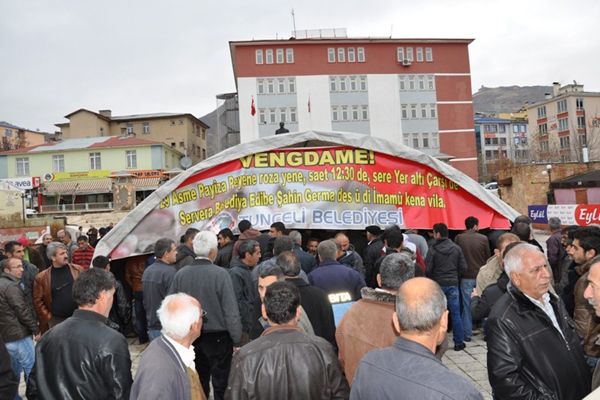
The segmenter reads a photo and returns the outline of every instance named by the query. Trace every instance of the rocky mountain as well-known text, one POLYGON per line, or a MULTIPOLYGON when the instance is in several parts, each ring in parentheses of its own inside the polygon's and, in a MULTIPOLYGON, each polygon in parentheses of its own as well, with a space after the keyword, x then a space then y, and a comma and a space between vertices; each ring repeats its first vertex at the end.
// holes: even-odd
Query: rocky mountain
POLYGON ((482 86, 477 92, 473 94, 473 105, 475 113, 490 114, 495 114, 501 112, 514 112, 518 111, 527 103, 531 104, 545 99, 545 93, 552 93, 552 86, 511 86, 492 88, 482 86))

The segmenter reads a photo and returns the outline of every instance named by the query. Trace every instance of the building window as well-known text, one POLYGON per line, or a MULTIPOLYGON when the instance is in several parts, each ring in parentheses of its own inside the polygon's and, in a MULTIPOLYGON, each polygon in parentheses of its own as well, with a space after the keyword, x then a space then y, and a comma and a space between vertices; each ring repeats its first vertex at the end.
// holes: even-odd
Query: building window
POLYGON ((415 90, 415 76, 410 74, 408 78, 409 84, 408 86, 409 90, 415 90))
POLYGON ((336 92, 337 90, 337 82, 335 77, 330 77, 330 91, 332 92, 336 92))
POLYGON ((421 118, 427 118, 427 104, 421 104, 420 109, 421 107, 421 118))
POLYGON ((131 135, 132 133, 133 135, 133 124, 131 123, 127 123, 126 128, 127 134, 131 135))
POLYGON ((406 50, 406 59, 411 62, 414 61, 413 50, 413 48, 412 47, 408 47, 406 50))
POLYGON ((432 75, 428 75, 427 78, 427 86, 428 90, 435 90, 434 76, 432 75))
POLYGON ((296 92, 295 87, 295 78, 288 78, 288 91, 290 94, 294 94, 296 92))
POLYGON ((337 106, 333 106, 332 109, 332 121, 338 121, 339 117, 338 112, 338 108, 337 106))
POLYGON ((268 79, 267 82, 267 91, 269 94, 273 94, 275 91, 274 80, 272 79, 268 79))
POLYGON ((397 60, 398 62, 402 62, 405 58, 404 53, 404 48, 402 47, 398 47, 397 50, 397 60))
POLYGON ((351 76, 349 79, 350 83, 350 91, 357 91, 357 78, 355 76, 351 76))
POLYGON ((411 134, 405 133, 403 135, 403 143, 405 146, 409 146, 410 135, 411 134))
POLYGON ((558 113, 562 113, 567 111, 567 101, 568 100, 564 99, 557 102, 558 113))
MULTIPOLYGON (((419 47, 417 48, 416 49, 416 61, 419 62, 423 62, 423 48, 419 47)), ((424 147, 426 147, 425 145, 424 147)))
POLYGON ((436 118, 436 105, 437 104, 434 103, 430 104, 430 118, 436 118))
POLYGON ((538 118, 542 118, 546 117, 546 107, 544 106, 542 106, 537 108, 538 118))
POLYGON ((286 108, 280 108, 279 110, 280 116, 280 121, 278 122, 286 122, 287 112, 286 108))
POLYGON ((407 105, 403 104, 401 107, 401 113, 402 119, 408 119, 408 116, 407 105))
POLYGON ((358 62, 362 63, 365 62, 366 59, 365 54, 365 50, 363 47, 359 47, 357 50, 357 58, 358 62))
POLYGON ((579 110, 583 110, 583 98, 576 98, 576 108, 579 112, 579 110))
POLYGON ((335 49, 333 48, 328 48, 328 62, 331 63, 335 63, 335 49))
POLYGON ((560 148, 562 149, 566 149, 570 148, 570 137, 568 136, 562 136, 564 137, 560 137, 560 148))
POLYGON ((438 134, 437 132, 433 132, 431 136, 431 144, 432 148, 438 148, 439 146, 438 138, 438 134))
POLYGON ((402 91, 406 90, 406 85, 405 80, 406 82, 406 76, 402 75, 400 75, 399 78, 399 87, 401 91, 402 91))
POLYGON ((412 140, 413 144, 413 148, 419 148, 419 142, 418 133, 413 133, 413 138, 412 140))
POLYGON ((346 79, 346 77, 339 77, 339 90, 343 92, 347 90, 346 79))
POLYGON ((423 133, 422 136, 422 144, 423 148, 429 148, 429 133, 423 133))
POLYGON ((17 157, 16 160, 16 172, 17 176, 30 176, 29 161, 28 157, 17 157))
POLYGON ((290 122, 292 123, 296 123, 297 119, 296 118, 296 107, 290 107, 290 122))
POLYGON ((359 107, 357 106, 352 106, 352 120, 357 121, 360 119, 359 114, 359 107))
POLYGON ((5 130, 5 136, 8 137, 12 137, 12 130, 7 128, 5 130))
POLYGON ((350 63, 354 63, 356 60, 355 53, 355 49, 353 48, 349 48, 347 49, 348 55, 348 62, 350 63))
POLYGON ((579 144, 582 148, 583 147, 587 146, 587 138, 585 133, 583 134, 578 135, 579 144))
POLYGON ((548 152, 549 150, 549 144, 548 140, 544 140, 540 141, 540 150, 543 152, 548 152))
POLYGON ((348 110, 347 106, 342 106, 341 120, 346 121, 348 120, 348 110))
POLYGON ((276 62, 277 64, 281 64, 284 63, 284 50, 282 49, 277 49, 276 52, 276 62))
POLYGON ((272 108, 273 109, 269 109, 269 111, 270 123, 276 123, 276 109, 272 108))
POLYGON ((294 63, 294 51, 292 48, 288 48, 287 50, 286 48, 286 63, 294 63))
POLYGON ((268 49, 265 51, 266 57, 266 64, 273 64, 273 51, 272 49, 268 49))
POLYGON ((417 117, 417 108, 416 104, 412 104, 411 107, 411 117, 412 119, 416 119, 417 117))
POLYGON ((281 78, 279 79, 278 80, 278 93, 282 94, 286 92, 285 87, 285 80, 281 78))
POLYGON ((425 90, 425 77, 423 75, 419 75, 418 78, 418 84, 419 90, 425 90))
POLYGON ((182 119, 179 120, 179 125, 183 125, 184 124, 184 120, 182 119))
POLYGON ((338 48, 337 50, 337 54, 338 62, 340 63, 345 62, 345 49, 343 48, 338 48))
POLYGON ((256 64, 263 64, 263 50, 256 50, 255 53, 255 58, 256 64))
POLYGON ((150 132, 150 126, 149 122, 143 122, 143 134, 149 134, 150 132))
POLYGON ((547 123, 543 123, 538 125, 538 131, 540 135, 547 135, 548 133, 547 123))
POLYGON ((182 150, 185 146, 185 143, 182 141, 179 142, 179 146, 182 150))
POLYGON ((259 94, 263 94, 264 92, 264 80, 262 79, 258 79, 257 82, 257 93, 259 94))
POLYGON ((90 169, 93 170, 100 170, 101 168, 101 153, 99 152, 95 152, 93 153, 89 153, 90 163, 90 169))
POLYGON ((367 105, 363 105, 362 107, 361 105, 362 119, 363 120, 369 120, 368 106, 367 105))
POLYGON ((499 124, 498 127, 498 133, 506 133, 506 125, 503 124, 499 124))
POLYGON ((130 169, 137 168, 137 155, 136 150, 127 150, 126 152, 127 168, 130 169))
POLYGON ((581 116, 578 116, 577 119, 577 125, 578 129, 585 129, 585 117, 581 116))
POLYGON ((52 156, 53 164, 53 171, 56 172, 64 172, 65 170, 65 166, 64 155, 54 155, 52 156))
POLYGON ((568 118, 558 119, 559 127, 559 131, 567 131, 568 129, 568 118))
POLYGON ((176 147, 176 143, 175 142, 171 142, 170 145, 171 148, 175 148, 176 147))
POLYGON ((265 124, 267 123, 266 119, 265 110, 263 109, 259 109, 259 123, 261 124, 265 124))
POLYGON ((365 76, 361 76, 359 77, 360 85, 360 90, 363 91, 367 91, 367 77, 365 76))
POLYGON ((431 62, 433 61, 432 48, 428 47, 426 48, 425 49, 425 58, 426 62, 431 62))
POLYGON ((202 149, 202 159, 206 159, 206 149, 202 149))

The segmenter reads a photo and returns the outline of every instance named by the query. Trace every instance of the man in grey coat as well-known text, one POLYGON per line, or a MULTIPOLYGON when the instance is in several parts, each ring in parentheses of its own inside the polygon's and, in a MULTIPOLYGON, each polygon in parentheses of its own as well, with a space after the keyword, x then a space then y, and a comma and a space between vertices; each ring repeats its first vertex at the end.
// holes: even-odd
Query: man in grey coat
POLYGON ((350 400, 375 399, 411 400, 415 399, 434 400, 461 399, 483 399, 482 395, 464 378, 452 372, 437 359, 434 354, 436 348, 445 338, 448 321, 446 298, 439 285, 427 278, 412 278, 400 286, 396 303, 396 311, 393 315, 392 320, 394 327, 400 334, 394 346, 369 352, 361 361, 354 379, 350 396, 350 400))
POLYGON ((140 362, 132 388, 130 399, 170 399, 175 400, 206 399, 203 391, 194 365, 195 353, 192 344, 201 334, 203 312, 200 303, 192 297, 183 293, 166 296, 157 312, 162 326, 162 335, 151 343, 143 353, 140 362))
POLYGON ((214 391, 215 400, 223 399, 230 369, 233 351, 233 346, 239 347, 242 334, 240 315, 230 276, 227 270, 214 264, 218 250, 217 239, 213 232, 201 231, 195 237, 193 243, 194 250, 197 257, 192 264, 183 268, 176 273, 169 291, 170 294, 182 292, 196 298, 207 312, 207 320, 203 324, 202 336, 193 343, 196 356, 195 363, 205 393, 209 396, 211 380, 214 391))

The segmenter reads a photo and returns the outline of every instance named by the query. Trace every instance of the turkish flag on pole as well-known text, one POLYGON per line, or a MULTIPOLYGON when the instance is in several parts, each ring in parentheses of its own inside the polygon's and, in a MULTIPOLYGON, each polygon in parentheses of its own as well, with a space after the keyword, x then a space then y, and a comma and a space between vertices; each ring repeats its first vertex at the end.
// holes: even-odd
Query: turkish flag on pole
POLYGON ((256 112, 256 109, 254 99, 252 95, 251 106, 251 111, 250 109, 251 116, 255 116, 256 112))
POLYGON ((308 113, 311 113, 311 104, 310 97, 309 95, 308 102, 308 113))

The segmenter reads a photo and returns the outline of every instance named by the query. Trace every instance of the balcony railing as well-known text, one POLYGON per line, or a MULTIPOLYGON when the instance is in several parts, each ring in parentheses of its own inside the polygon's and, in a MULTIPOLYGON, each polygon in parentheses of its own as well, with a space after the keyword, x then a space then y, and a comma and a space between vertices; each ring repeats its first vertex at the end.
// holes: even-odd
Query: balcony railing
POLYGON ((113 210, 113 202, 100 202, 98 203, 69 203, 57 205, 44 205, 40 207, 40 213, 54 213, 77 212, 84 212, 91 211, 89 212, 100 211, 108 211, 113 210))

